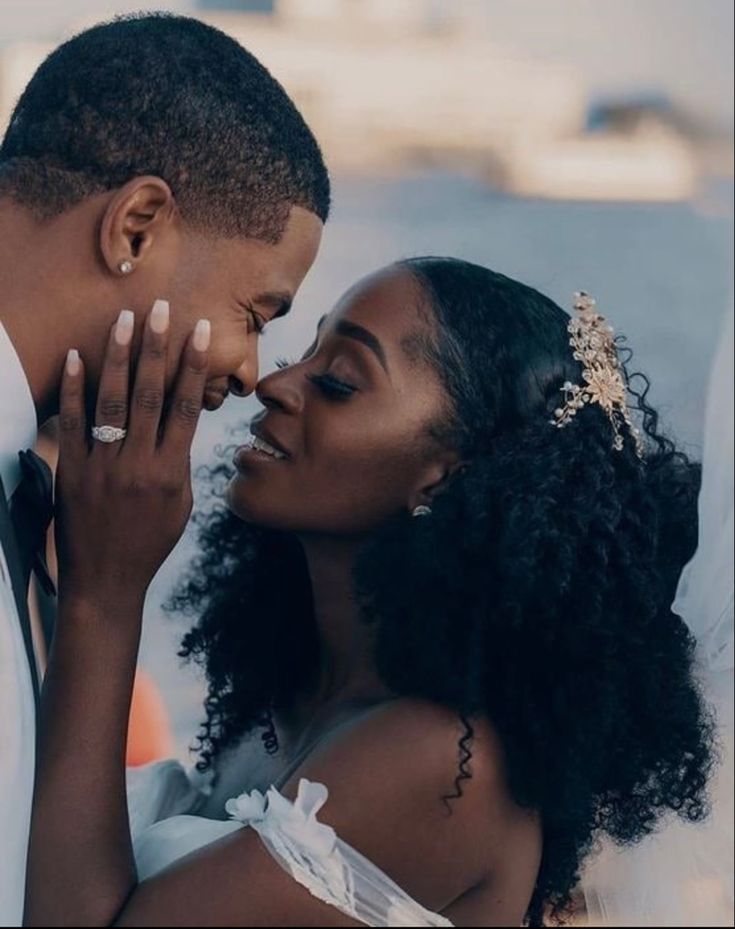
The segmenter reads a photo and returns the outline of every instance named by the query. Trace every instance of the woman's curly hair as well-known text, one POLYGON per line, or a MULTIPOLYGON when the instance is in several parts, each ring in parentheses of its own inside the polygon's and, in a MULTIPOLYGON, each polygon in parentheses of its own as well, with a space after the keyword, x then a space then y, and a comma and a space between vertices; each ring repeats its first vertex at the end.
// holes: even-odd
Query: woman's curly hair
MULTIPOLYGON (((622 367, 647 450, 640 460, 628 435, 622 451, 612 451, 612 424, 598 406, 587 406, 562 430, 550 426, 563 382, 581 383, 581 364, 572 357, 565 312, 537 291, 485 268, 450 258, 422 258, 401 262, 416 282, 417 298, 435 333, 422 348, 446 386, 453 413, 438 431, 458 448, 467 464, 433 503, 431 517, 398 516, 369 539, 358 561, 355 581, 366 621, 375 626, 375 662, 384 681, 395 694, 431 699, 455 711, 466 727, 459 744, 454 798, 462 797, 462 781, 471 776, 472 718, 489 718, 503 745, 509 789, 518 803, 539 812, 543 826, 542 862, 526 919, 531 926, 565 918, 586 855, 604 834, 628 844, 648 834, 667 810, 693 822, 707 815, 706 789, 714 758, 712 722, 692 673, 695 643, 684 621, 670 610, 680 571, 696 549, 700 469, 659 432, 657 414, 647 403, 648 380, 622 367)), ((200 518, 202 553, 168 605, 197 617, 180 653, 203 664, 208 678, 207 717, 200 736, 201 768, 209 767, 219 752, 259 725, 268 751, 278 747, 271 716, 307 679, 318 653, 310 584, 300 546, 293 538, 247 525, 220 506, 200 518)), ((225 479, 229 469, 219 464, 213 477, 225 479)), ((630 352, 620 345, 621 362, 630 360, 630 352)))

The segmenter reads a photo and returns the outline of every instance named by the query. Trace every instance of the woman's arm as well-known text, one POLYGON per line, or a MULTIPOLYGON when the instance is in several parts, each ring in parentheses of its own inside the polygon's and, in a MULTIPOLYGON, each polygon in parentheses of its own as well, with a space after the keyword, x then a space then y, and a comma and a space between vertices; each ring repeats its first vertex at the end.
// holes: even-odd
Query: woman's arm
MULTIPOLYGON (((121 443, 88 445, 84 406, 84 377, 80 362, 71 355, 62 382, 60 454, 57 478, 57 543, 59 558, 59 615, 43 690, 38 755, 27 874, 25 924, 30 925, 111 925, 136 883, 127 813, 125 782, 125 744, 145 593, 154 574, 180 536, 191 511, 190 447, 201 406, 207 367, 208 323, 187 341, 182 353, 177 383, 168 415, 163 422, 168 330, 155 331, 147 321, 128 412, 128 377, 132 331, 129 324, 113 327, 101 379, 96 415, 96 424, 127 425, 128 435, 121 443)), ((157 322, 168 317, 159 308, 157 322)))
POLYGON ((39 749, 28 860, 25 925, 108 925, 123 905, 136 881, 128 823, 125 782, 125 751, 128 715, 138 648, 142 599, 105 604, 90 599, 61 602, 53 648, 43 691, 39 749))

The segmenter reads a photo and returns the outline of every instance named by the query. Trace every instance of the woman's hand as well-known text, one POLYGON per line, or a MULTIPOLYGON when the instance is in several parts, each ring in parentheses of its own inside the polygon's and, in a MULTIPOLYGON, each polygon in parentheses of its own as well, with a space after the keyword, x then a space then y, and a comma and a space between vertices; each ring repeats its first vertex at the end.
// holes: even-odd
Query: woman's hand
POLYGON ((74 349, 69 353, 62 382, 60 412, 60 446, 56 485, 56 539, 59 563, 59 596, 98 602, 142 601, 151 580, 183 532, 192 508, 190 449, 201 409, 207 371, 210 323, 201 319, 182 349, 173 397, 165 399, 165 380, 168 339, 168 303, 158 300, 146 321, 132 392, 128 389, 134 321, 132 313, 124 311, 112 329, 103 366, 96 406, 95 424, 127 428, 126 438, 109 444, 90 439, 85 416, 84 365, 74 349))

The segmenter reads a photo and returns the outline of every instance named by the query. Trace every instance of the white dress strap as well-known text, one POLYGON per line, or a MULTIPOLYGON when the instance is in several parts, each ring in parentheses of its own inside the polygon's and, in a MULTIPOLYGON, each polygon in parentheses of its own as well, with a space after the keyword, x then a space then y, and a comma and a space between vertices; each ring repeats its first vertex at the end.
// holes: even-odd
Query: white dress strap
POLYGON ((317 821, 316 814, 328 799, 328 791, 325 785, 302 778, 299 782, 296 799, 292 803, 273 786, 264 795, 256 789, 227 801, 226 810, 231 818, 251 827, 258 832, 266 848, 279 864, 315 897, 368 926, 453 926, 449 920, 422 907, 371 862, 336 836, 334 829, 317 821))

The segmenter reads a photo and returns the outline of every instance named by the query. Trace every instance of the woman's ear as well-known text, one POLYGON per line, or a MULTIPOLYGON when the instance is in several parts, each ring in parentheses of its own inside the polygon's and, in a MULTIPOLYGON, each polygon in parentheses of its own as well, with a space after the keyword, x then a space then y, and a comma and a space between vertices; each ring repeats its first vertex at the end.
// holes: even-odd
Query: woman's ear
POLYGON ((415 488, 409 496, 408 506, 410 513, 420 506, 430 508, 434 499, 446 489, 456 475, 467 467, 467 462, 461 459, 456 452, 448 452, 440 458, 435 459, 422 471, 416 483, 415 488))
POLYGON ((100 225, 99 242, 102 259, 111 274, 124 276, 134 273, 137 268, 149 258, 155 246, 161 244, 165 233, 169 228, 176 212, 174 197, 168 184, 160 178, 153 176, 141 176, 133 179, 117 190, 109 201, 100 225))

